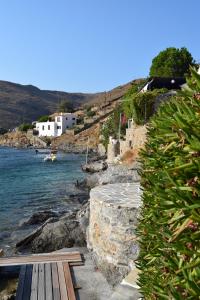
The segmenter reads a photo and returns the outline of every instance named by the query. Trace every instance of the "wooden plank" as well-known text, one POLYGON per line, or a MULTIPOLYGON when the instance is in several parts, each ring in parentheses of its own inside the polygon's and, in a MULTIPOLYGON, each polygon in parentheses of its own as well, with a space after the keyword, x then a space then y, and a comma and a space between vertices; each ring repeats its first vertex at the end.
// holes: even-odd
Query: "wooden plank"
POLYGON ((26 270, 26 266, 22 266, 20 270, 19 279, 18 285, 17 289, 16 296, 15 300, 22 300, 23 298, 24 286, 25 280, 26 270))
POLYGON ((37 294, 38 290, 38 280, 39 266, 38 264, 34 264, 33 266, 32 277, 31 294, 30 300, 38 300, 38 292, 37 294))
MULTIPOLYGON (((36 254, 32 254, 32 256, 41 256, 45 255, 44 256, 48 255, 52 256, 56 255, 54 256, 61 255, 66 255, 70 254, 71 255, 75 255, 79 254, 80 256, 80 252, 78 251, 65 252, 67 251, 64 252, 60 251, 52 251, 54 252, 44 253, 36 254)), ((24 256, 26 256, 25 254, 24 256)))
POLYGON ((31 265, 27 265, 26 268, 26 272, 24 285, 23 300, 27 300, 30 299, 31 292, 32 276, 32 272, 33 266, 31 265))
POLYGON ((53 300, 52 282, 52 274, 51 265, 52 264, 48 263, 46 264, 45 265, 45 285, 46 295, 46 299, 44 300, 53 300))
POLYGON ((38 285, 38 300, 45 300, 45 282, 44 277, 45 279, 44 268, 44 264, 39 264, 38 285))
POLYGON ((73 254, 68 253, 56 255, 38 255, 24 256, 14 257, 4 258, 0 258, 0 266, 18 265, 40 263, 47 263, 63 261, 72 262, 82 262, 82 259, 80 253, 76 252, 78 253, 71 253, 73 254))
POLYGON ((56 260, 76 261, 80 261, 82 260, 80 254, 81 253, 76 254, 72 254, 66 253, 68 254, 56 255, 39 255, 23 256, 4 258, 0 258, 0 265, 5 263, 8 262, 18 262, 23 263, 24 261, 31 262, 37 262, 48 261, 56 262, 56 260))
POLYGON ((67 289, 65 279, 63 266, 62 262, 58 262, 57 264, 58 272, 59 281, 60 291, 60 296, 61 300, 69 300, 67 292, 67 289))
POLYGON ((61 300, 60 295, 59 283, 58 272, 57 265, 56 263, 52 263, 52 280, 53 294, 54 300, 61 300))
POLYGON ((70 266, 73 266, 71 267, 76 266, 83 266, 84 264, 84 262, 68 262, 70 266))
POLYGON ((65 263, 64 261, 63 266, 65 276, 66 286, 67 286, 68 298, 71 300, 76 300, 76 298, 73 285, 70 269, 69 265, 66 261, 65 263))

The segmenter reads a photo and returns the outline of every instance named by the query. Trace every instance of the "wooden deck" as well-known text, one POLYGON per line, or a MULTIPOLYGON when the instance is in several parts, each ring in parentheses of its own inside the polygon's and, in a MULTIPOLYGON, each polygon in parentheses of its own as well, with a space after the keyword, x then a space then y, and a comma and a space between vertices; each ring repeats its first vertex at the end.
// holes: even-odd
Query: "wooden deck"
POLYGON ((76 300, 74 288, 70 270, 71 265, 82 265, 82 260, 81 256, 79 252, 75 252, 71 253, 53 253, 37 255, 24 256, 4 258, 0 258, 0 267, 21 265, 20 269, 19 280, 16 296, 16 300, 76 300))
POLYGON ((38 264, 30 265, 22 265, 19 278, 19 283, 16 296, 16 300, 76 300, 76 298, 72 280, 71 275, 69 263, 65 262, 59 262, 55 263, 38 264))

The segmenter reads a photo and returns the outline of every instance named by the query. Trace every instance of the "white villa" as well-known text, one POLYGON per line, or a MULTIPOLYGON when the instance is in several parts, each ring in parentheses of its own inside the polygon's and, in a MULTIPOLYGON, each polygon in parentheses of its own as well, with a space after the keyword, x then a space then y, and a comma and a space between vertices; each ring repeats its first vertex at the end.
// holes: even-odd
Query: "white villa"
POLYGON ((39 122, 36 123, 36 129, 39 133, 39 136, 50 136, 54 137, 62 135, 66 130, 67 129, 72 128, 75 124, 76 126, 77 119, 75 114, 71 113, 61 113, 55 116, 55 121, 39 122))

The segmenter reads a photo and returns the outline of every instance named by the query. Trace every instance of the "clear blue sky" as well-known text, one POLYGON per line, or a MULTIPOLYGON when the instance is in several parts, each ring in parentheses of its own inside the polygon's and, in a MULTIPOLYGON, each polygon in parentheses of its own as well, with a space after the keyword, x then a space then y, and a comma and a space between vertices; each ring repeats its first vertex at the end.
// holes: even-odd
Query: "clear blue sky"
POLYGON ((0 79, 25 84, 33 84, 42 89, 54 89, 75 92, 79 91, 88 92, 105 91, 136 78, 148 76, 152 59, 160 51, 170 46, 179 47, 187 47, 197 61, 200 61, 200 40, 199 36, 200 0, 194 0, 187 1, 181 0, 45 0, 0 0, 0 79))

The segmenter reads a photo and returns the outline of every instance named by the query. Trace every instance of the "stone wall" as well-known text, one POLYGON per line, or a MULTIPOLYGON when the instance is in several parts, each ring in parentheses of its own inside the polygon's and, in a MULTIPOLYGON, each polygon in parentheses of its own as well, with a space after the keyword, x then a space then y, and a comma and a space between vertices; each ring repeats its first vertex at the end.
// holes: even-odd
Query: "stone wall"
POLYGON ((147 131, 146 126, 136 126, 133 124, 132 123, 131 127, 126 129, 126 137, 125 141, 120 140, 120 155, 122 156, 124 155, 126 151, 133 149, 139 149, 143 147, 146 141, 146 135, 147 131))
POLYGON ((119 153, 119 142, 117 140, 110 138, 110 139, 107 150, 107 162, 109 163, 113 163, 115 159, 119 153))
MULTIPOLYGON (((139 183, 120 183, 116 184, 109 184, 105 186, 99 186, 91 190, 90 197, 90 218, 87 242, 88 242, 88 248, 92 250, 97 264, 100 269, 106 273, 107 277, 113 277, 110 275, 114 272, 119 282, 134 266, 134 261, 137 257, 138 253, 138 246, 135 232, 139 210, 141 193, 139 183)), ((107 278, 114 282, 116 284, 116 280, 112 278, 107 278)))

